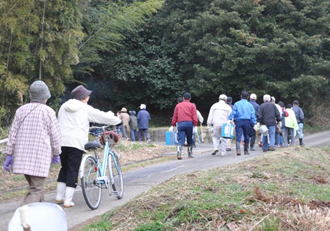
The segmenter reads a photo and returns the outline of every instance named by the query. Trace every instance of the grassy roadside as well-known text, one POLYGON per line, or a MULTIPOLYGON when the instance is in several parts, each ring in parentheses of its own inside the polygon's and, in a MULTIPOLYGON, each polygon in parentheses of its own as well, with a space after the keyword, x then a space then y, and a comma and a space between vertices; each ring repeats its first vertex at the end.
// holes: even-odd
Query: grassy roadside
POLYGON ((283 149, 240 164, 217 169, 206 172, 199 172, 175 177, 151 190, 118 210, 103 216, 96 222, 82 229, 84 231, 99 230, 132 230, 136 231, 189 230, 269 230, 312 230, 325 231, 330 229, 330 149, 312 149, 295 147, 297 148, 283 149))
MULTIPOLYGON (((123 167, 123 171, 127 171, 136 168, 162 162, 174 157, 162 157, 162 154, 175 151, 175 148, 172 146, 167 146, 156 144, 150 144, 141 142, 137 142, 121 141, 115 148, 120 155, 120 160, 123 167)), ((28 185, 23 175, 17 175, 0 170, 0 201, 9 199, 22 197, 26 194, 28 185)), ((45 189, 48 191, 54 190, 56 186, 56 181, 60 168, 59 164, 54 166, 52 166, 48 177, 46 183, 45 189)), ((0 161, 1 167, 3 162, 4 156, 0 154, 0 161)))

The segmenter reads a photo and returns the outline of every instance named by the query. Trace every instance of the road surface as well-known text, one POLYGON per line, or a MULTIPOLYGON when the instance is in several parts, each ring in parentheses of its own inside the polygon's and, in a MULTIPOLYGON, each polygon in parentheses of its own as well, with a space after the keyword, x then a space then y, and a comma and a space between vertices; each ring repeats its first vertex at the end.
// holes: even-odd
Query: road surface
MULTIPOLYGON (((123 205, 137 196, 144 192, 176 175, 186 173, 202 170, 206 170, 241 162, 251 159, 264 154, 259 150, 250 154, 252 155, 235 156, 233 151, 222 157, 218 155, 214 156, 210 155, 212 148, 211 144, 202 144, 195 151, 195 158, 191 159, 184 158, 182 161, 173 160, 130 171, 124 174, 125 190, 124 199, 118 200, 114 197, 109 197, 106 190, 104 190, 100 207, 96 210, 91 211, 85 203, 80 189, 78 188, 74 198, 76 206, 69 209, 65 209, 69 226, 72 231, 79 225, 95 217, 103 214, 118 207, 123 205)), ((21 200, 12 200, 0 204, 0 230, 7 230, 7 226, 16 208, 20 206, 21 200)), ((306 146, 330 146, 330 131, 326 131, 306 136, 304 140, 306 146)), ((51 192, 46 195, 46 201, 50 202, 54 202, 55 192, 51 192)))

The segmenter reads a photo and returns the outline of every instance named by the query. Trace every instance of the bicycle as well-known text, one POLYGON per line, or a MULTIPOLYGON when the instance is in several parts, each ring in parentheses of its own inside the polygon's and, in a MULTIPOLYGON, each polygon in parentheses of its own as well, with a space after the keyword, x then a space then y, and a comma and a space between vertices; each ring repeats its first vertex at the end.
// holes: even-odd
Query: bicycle
POLYGON ((116 195, 117 199, 121 199, 124 193, 123 176, 118 155, 112 148, 114 144, 118 142, 118 135, 112 131, 105 130, 110 126, 102 126, 100 127, 94 127, 90 128, 90 133, 94 136, 98 137, 98 141, 89 142, 85 145, 85 149, 94 153, 92 154, 85 155, 82 160, 80 167, 79 174, 83 196, 88 207, 93 210, 97 209, 100 205, 102 193, 102 189, 108 189, 110 195, 116 195), (101 161, 97 150, 103 146, 103 157, 101 161))

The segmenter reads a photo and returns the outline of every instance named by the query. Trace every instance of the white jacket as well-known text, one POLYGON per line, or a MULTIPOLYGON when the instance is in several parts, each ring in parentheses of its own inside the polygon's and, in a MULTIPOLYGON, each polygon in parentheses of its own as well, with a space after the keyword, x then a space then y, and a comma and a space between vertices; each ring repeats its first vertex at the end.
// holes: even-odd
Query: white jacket
POLYGON ((215 126, 221 126, 228 121, 228 118, 232 111, 232 108, 222 100, 220 100, 220 101, 212 105, 210 109, 207 121, 207 123, 210 127, 212 125, 215 126))
POLYGON ((122 121, 117 117, 116 117, 112 111, 104 112, 94 108, 87 104, 75 99, 70 99, 61 106, 58 114, 58 118, 60 126, 62 137, 62 141, 61 146, 68 147, 72 147, 85 151, 84 146, 88 141, 89 127, 89 123, 92 122, 103 124, 112 125, 117 125, 122 121))

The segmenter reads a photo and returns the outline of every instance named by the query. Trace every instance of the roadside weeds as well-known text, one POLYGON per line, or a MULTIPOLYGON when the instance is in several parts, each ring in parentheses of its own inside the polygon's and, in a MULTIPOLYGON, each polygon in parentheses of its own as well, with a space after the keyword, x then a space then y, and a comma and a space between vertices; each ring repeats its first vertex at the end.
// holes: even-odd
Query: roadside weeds
POLYGON ((229 230, 238 231, 253 230, 257 231, 266 230, 311 230, 326 231, 330 225, 330 149, 292 147, 294 148, 283 149, 239 164, 204 172, 197 172, 174 177, 137 198, 121 208, 105 215, 96 222, 83 228, 84 231, 93 230, 133 230, 137 231, 144 230, 229 230))

